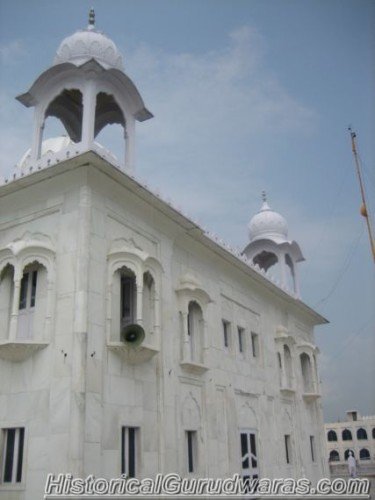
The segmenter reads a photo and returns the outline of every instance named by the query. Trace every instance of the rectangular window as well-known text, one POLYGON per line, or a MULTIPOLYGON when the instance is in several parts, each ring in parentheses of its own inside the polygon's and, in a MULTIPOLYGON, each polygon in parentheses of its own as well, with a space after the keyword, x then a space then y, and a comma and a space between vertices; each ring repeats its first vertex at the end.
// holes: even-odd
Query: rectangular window
POLYGON ((22 479, 23 454, 24 450, 24 440, 25 428, 9 428, 3 430, 3 439, 4 447, 3 445, 2 464, 3 464, 1 478, 1 482, 6 483, 20 483, 22 479))
POLYGON ((239 352, 242 353, 244 352, 244 329, 240 327, 238 327, 238 338, 239 352))
POLYGON ((310 436, 310 441, 311 457, 312 461, 315 462, 315 443, 314 436, 310 436))
POLYGON ((38 270, 26 272, 22 275, 20 290, 19 308, 20 310, 24 309, 35 308, 36 297, 37 283, 37 278, 38 270))
POLYGON ((259 477, 258 459, 257 454, 256 439, 256 435, 255 431, 242 430, 240 433, 240 445, 241 459, 242 477, 244 480, 251 479, 258 479, 259 477))
POLYGON ((227 349, 229 349, 230 337, 230 324, 228 321, 222 320, 223 328, 223 333, 224 347, 227 349))
POLYGON ((259 357, 259 335, 253 332, 251 334, 252 352, 253 357, 259 357))
POLYGON ((187 454, 187 458, 188 472, 191 473, 195 472, 197 464, 196 465, 197 459, 197 431, 186 431, 186 438, 187 454))
POLYGON ((138 458, 138 440, 139 428, 135 427, 122 427, 121 446, 121 473, 126 475, 126 477, 136 477, 138 458))
POLYGON ((285 449, 286 463, 289 464, 291 463, 291 446, 290 435, 284 435, 285 449))

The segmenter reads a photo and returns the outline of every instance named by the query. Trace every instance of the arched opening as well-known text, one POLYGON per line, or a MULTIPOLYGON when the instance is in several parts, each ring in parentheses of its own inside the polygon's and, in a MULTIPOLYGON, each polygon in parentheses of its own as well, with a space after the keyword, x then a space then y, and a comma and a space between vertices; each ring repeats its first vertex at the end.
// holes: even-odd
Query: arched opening
POLYGON ((329 455, 329 461, 331 462, 336 461, 340 461, 340 459, 339 452, 335 450, 332 450, 329 455))
POLYGON ((8 337, 12 306, 12 302, 14 291, 14 268, 11 264, 7 264, 0 274, 0 325, 2 325, 0 329, 0 339, 4 340, 8 337))
POLYGON ((337 433, 335 431, 331 430, 330 430, 327 435, 328 441, 333 442, 333 441, 337 441, 337 433))
POLYGON ((253 258, 253 263, 258 265, 261 269, 263 269, 267 272, 269 268, 276 264, 278 262, 278 258, 277 257, 273 252, 269 252, 264 250, 253 258))
POLYGON ((360 450, 360 452, 359 456, 360 460, 370 460, 370 453, 368 449, 364 448, 360 450))
POLYGON ((300 356, 301 368, 302 372, 303 384, 304 391, 305 393, 309 393, 313 392, 312 373, 310 357, 305 353, 302 353, 300 356))
POLYGON ((357 431, 357 439, 360 440, 367 440, 367 433, 365 429, 363 428, 359 428, 357 431))
POLYGON ((121 337, 121 330, 127 326, 136 322, 137 290, 135 273, 125 266, 114 273, 114 277, 112 285, 112 311, 111 334, 112 340, 119 341, 121 337))
POLYGON ((155 285, 154 280, 150 272, 145 272, 143 276, 143 292, 142 313, 143 327, 146 333, 146 334, 153 333, 155 322, 155 285))
POLYGON ((292 358, 290 350, 288 346, 284 345, 283 349, 284 353, 284 358, 285 374, 287 387, 292 387, 293 372, 292 363, 292 358))
POLYGON ((46 316, 47 296, 47 270, 43 265, 36 261, 24 267, 20 287, 20 291, 18 309, 18 318, 17 339, 31 339, 38 333, 44 332, 44 325, 46 316))
POLYGON ((203 315, 202 310, 199 304, 194 301, 190 301, 188 307, 188 315, 187 319, 188 323, 188 335, 189 339, 191 360, 197 362, 202 362, 203 334, 203 315))
MULTIPOLYGON (((74 89, 64 89, 58 96, 53 99, 47 108, 45 114, 45 120, 49 117, 54 117, 60 121, 71 140, 76 143, 82 141, 82 129, 83 107, 83 99, 81 90, 72 88, 74 89)), ((47 138, 46 131, 44 131, 44 137, 47 138)), ((55 137, 56 135, 50 137, 55 137)))
POLYGON ((375 439, 375 428, 373 428, 372 431, 372 438, 375 439))
POLYGON ((102 92, 98 92, 96 99, 95 121, 94 130, 94 135, 97 143, 111 152, 121 164, 124 163, 125 153, 125 133, 126 125, 124 115, 113 95, 102 92))
POLYGON ((354 451, 350 449, 346 449, 348 450, 345 450, 344 455, 345 462, 348 459, 350 451, 352 454, 354 458, 355 456, 354 451))
POLYGON ((344 441, 348 441, 352 440, 352 434, 350 430, 348 429, 344 429, 342 433, 342 440, 344 441))

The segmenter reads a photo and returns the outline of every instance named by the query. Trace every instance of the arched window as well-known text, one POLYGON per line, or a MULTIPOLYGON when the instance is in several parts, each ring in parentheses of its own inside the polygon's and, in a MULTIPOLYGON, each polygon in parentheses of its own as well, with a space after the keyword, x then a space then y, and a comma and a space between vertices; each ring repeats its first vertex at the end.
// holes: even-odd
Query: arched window
POLYGON ((292 385, 293 372, 292 365, 292 358, 290 350, 288 346, 284 345, 283 349, 284 353, 284 363, 285 369, 286 384, 289 389, 292 385))
POLYGON ((43 331, 46 309, 47 287, 47 272, 46 268, 37 262, 28 265, 24 268, 20 286, 20 291, 19 302, 17 338, 26 340, 33 338, 34 332, 43 331))
POLYGON ((352 440, 352 434, 350 430, 348 429, 344 429, 342 433, 342 437, 343 441, 347 441, 352 440))
POLYGON ((136 279, 134 273, 124 268, 121 273, 121 308, 120 312, 121 326, 122 327, 135 323, 136 319, 136 279))
POLYGON ((352 452, 354 458, 355 456, 354 451, 350 449, 346 449, 348 450, 345 450, 344 455, 345 462, 348 459, 349 455, 350 452, 352 452))
POLYGON ((337 435, 335 431, 331 430, 330 430, 327 435, 328 441, 337 441, 337 435))
POLYGON ((367 440, 367 433, 365 429, 363 428, 359 428, 357 431, 357 439, 360 440, 367 440))
POLYGON ((370 460, 370 454, 368 449, 364 448, 360 450, 360 455, 359 453, 360 460, 370 460))
POLYGON ((155 285, 154 280, 151 274, 148 271, 143 274, 143 292, 142 313, 143 327, 145 331, 146 335, 153 332, 154 327, 155 323, 155 285))
POLYGON ((340 459, 339 452, 335 450, 333 450, 330 452, 329 459, 330 463, 332 461, 340 461, 340 459))
POLYGON ((9 324, 11 315, 13 292, 14 294, 14 269, 12 265, 8 264, 3 270, 0 275, 0 324, 2 327, 0 330, 0 339, 4 339, 7 338, 9 330, 9 324))
POLYGON ((189 339, 191 360, 199 363, 202 361, 203 325, 203 315, 202 310, 199 304, 194 301, 190 301, 188 307, 188 315, 187 319, 188 323, 188 335, 189 339))
POLYGON ((301 368, 302 372, 303 384, 304 392, 309 393, 313 391, 312 374, 311 363, 310 358, 306 353, 302 353, 300 356, 301 368))
POLYGON ((125 266, 123 266, 114 273, 112 285, 112 289, 111 338, 114 341, 120 341, 123 328, 136 322, 137 291, 136 284, 136 278, 134 272, 125 266))

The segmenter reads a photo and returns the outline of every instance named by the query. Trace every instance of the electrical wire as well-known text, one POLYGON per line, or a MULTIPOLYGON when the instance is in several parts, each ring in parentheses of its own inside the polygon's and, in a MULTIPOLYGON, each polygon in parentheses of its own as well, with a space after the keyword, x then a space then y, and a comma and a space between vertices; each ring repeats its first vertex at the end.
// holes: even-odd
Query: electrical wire
POLYGON ((316 303, 314 307, 317 307, 327 302, 328 299, 330 298, 337 288, 341 280, 345 274, 348 269, 352 259, 357 249, 362 236, 364 232, 364 227, 362 225, 359 233, 350 249, 348 254, 340 271, 333 285, 327 295, 322 299, 316 303))
POLYGON ((359 330, 358 330, 347 339, 345 343, 341 345, 341 348, 336 351, 335 355, 330 357, 330 361, 338 359, 353 342, 358 336, 362 334, 363 330, 375 319, 372 315, 361 327, 359 330))

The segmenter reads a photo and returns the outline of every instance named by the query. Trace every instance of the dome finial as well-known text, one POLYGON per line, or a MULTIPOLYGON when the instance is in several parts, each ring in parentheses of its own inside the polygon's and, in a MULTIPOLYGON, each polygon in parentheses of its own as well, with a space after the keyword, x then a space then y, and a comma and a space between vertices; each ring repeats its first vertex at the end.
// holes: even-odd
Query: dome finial
POLYGON ((89 12, 89 22, 88 29, 92 30, 93 29, 95 28, 95 12, 93 8, 91 8, 89 12))
POLYGON ((265 190, 263 190, 261 194, 262 198, 262 205, 260 210, 261 212, 263 211, 270 210, 270 206, 268 204, 267 199, 267 195, 265 190))

